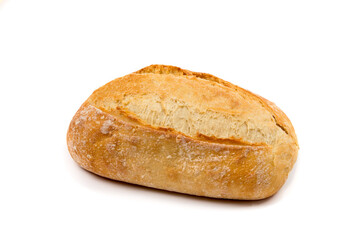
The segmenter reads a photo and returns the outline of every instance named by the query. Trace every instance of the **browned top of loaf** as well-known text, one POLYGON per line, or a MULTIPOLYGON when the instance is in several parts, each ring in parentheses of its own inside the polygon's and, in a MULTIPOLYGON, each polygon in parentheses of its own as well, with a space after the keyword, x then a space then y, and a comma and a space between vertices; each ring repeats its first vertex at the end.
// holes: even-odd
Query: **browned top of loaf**
POLYGON ((210 139, 216 141, 228 141, 254 145, 262 144, 275 145, 280 141, 293 142, 297 145, 297 140, 292 125, 284 113, 269 101, 248 91, 209 74, 193 72, 176 67, 161 65, 152 65, 136 72, 114 80, 95 91, 88 100, 89 103, 98 108, 113 115, 126 115, 136 120, 140 123, 155 128, 164 128, 198 139, 210 139))

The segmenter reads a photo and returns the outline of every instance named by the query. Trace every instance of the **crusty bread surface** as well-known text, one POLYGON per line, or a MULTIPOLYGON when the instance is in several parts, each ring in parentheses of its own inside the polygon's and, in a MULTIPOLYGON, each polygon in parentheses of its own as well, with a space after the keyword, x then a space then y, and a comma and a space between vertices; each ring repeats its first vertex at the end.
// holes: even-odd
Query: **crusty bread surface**
POLYGON ((136 72, 114 80, 96 90, 79 109, 71 121, 67 136, 68 149, 74 160, 83 168, 98 175, 117 180, 170 191, 217 198, 250 200, 266 198, 276 193, 283 185, 297 158, 298 144, 295 132, 290 121, 284 113, 270 101, 232 84, 209 74, 193 72, 176 67, 163 65, 152 65, 136 72))

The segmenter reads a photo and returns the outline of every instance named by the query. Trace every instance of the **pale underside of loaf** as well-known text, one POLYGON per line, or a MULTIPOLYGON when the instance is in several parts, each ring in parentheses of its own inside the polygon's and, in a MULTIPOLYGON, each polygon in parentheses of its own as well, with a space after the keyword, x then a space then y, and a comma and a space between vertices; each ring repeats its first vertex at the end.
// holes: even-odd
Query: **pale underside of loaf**
POLYGON ((193 72, 170 66, 153 65, 126 76, 115 80, 95 91, 81 107, 71 123, 68 133, 68 144, 71 155, 83 168, 100 175, 114 179, 167 190, 203 196, 237 199, 260 199, 273 195, 283 184, 297 157, 298 144, 292 125, 284 113, 272 103, 250 92, 211 75, 193 72))

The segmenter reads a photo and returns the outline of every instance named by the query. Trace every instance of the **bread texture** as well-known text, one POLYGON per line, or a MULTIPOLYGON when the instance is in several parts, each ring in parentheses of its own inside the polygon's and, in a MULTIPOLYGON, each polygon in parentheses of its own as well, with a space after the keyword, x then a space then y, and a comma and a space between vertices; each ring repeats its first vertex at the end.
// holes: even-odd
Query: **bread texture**
POLYGON ((68 149, 73 159, 83 168, 98 175, 112 179, 165 190, 207 197, 246 200, 262 199, 273 195, 282 187, 296 160, 299 147, 294 129, 289 119, 275 104, 255 94, 209 74, 193 72, 176 67, 163 65, 151 65, 136 72, 114 80, 96 90, 83 104, 72 119, 67 136, 68 149))

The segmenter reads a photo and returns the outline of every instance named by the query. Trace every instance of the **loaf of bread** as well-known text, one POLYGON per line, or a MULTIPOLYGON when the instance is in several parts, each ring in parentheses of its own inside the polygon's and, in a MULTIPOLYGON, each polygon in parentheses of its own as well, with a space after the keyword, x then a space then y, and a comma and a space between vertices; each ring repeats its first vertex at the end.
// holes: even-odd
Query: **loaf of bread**
POLYGON ((247 200, 263 199, 273 195, 282 187, 297 158, 298 142, 291 122, 283 112, 271 102, 246 90, 209 74, 188 71, 177 67, 161 65, 152 65, 136 72, 114 80, 96 90, 83 104, 75 115, 70 124, 67 136, 68 149, 73 159, 84 169, 107 178, 180 193, 217 198, 247 200))

